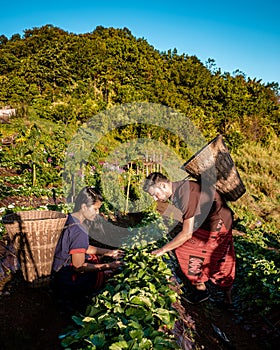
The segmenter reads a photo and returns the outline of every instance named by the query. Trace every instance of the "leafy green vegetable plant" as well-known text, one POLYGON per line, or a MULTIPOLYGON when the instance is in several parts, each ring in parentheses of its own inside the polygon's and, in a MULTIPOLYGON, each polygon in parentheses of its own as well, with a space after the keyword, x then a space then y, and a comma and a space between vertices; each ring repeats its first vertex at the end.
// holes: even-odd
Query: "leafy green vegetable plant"
POLYGON ((270 226, 261 222, 261 221, 251 216, 245 218, 235 226, 245 234, 235 237, 235 247, 237 259, 237 277, 236 284, 238 287, 238 296, 242 301, 243 307, 254 306, 260 313, 266 313, 273 308, 280 304, 280 278, 279 233, 273 233, 270 226), (252 226, 252 221, 256 222, 253 229, 249 227, 252 226))
POLYGON ((156 258, 150 252, 158 246, 154 243, 144 246, 136 245, 125 250, 124 266, 119 274, 115 275, 101 293, 93 299, 93 303, 87 307, 86 315, 74 316, 73 320, 78 326, 63 338, 62 345, 68 349, 109 349, 113 350, 126 349, 174 349, 179 348, 172 333, 172 329, 178 316, 177 311, 171 306, 179 297, 175 291, 170 288, 172 272, 163 258, 156 258))

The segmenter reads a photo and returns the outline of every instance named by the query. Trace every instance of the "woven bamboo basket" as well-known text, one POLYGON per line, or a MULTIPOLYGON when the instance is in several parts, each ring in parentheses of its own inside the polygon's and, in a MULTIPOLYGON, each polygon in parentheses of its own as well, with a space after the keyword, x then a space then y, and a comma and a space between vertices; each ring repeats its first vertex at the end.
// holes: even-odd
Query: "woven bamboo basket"
POLYGON ((204 180, 210 184, 215 186, 218 192, 228 201, 235 201, 241 197, 246 191, 246 189, 241 179, 239 174, 221 135, 220 135, 212 140, 185 163, 182 168, 186 170, 190 175, 199 180, 204 180))
POLYGON ((47 283, 50 279, 52 264, 55 250, 58 239, 66 222, 67 215, 59 212, 46 210, 40 211, 33 210, 29 211, 25 211, 9 214, 3 217, 2 221, 13 244, 19 260, 24 278, 27 282, 31 282, 35 286, 39 286, 47 283))

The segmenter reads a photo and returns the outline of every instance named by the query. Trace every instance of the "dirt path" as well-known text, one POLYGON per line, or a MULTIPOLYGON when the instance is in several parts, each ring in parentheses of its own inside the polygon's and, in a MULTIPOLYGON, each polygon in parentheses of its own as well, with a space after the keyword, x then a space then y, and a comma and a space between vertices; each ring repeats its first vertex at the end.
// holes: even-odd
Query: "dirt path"
POLYGON ((57 350, 61 349, 58 336, 62 329, 69 324, 69 320, 65 318, 58 312, 48 288, 33 289, 26 285, 21 274, 17 274, 3 286, 2 294, 0 298, 0 350, 13 350, 17 349, 26 350, 57 350))

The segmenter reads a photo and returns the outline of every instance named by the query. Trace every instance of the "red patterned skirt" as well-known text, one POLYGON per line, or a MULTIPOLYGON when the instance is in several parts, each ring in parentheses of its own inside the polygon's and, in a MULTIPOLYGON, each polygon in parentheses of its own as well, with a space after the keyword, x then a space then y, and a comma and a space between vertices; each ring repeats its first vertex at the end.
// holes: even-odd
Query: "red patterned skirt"
POLYGON ((199 229, 194 232, 192 238, 179 247, 175 251, 176 255, 181 268, 184 274, 190 282, 194 285, 210 280, 219 287, 224 290, 230 290, 234 282, 236 262, 232 236, 232 230, 227 230, 223 223, 218 232, 210 232, 203 229, 199 229))

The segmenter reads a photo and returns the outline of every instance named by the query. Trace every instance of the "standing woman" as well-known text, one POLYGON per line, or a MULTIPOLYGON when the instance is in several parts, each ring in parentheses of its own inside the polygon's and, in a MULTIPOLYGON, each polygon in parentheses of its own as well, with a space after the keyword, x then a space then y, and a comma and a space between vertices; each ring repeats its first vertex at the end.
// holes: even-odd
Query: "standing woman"
POLYGON ((151 253, 160 256, 174 249, 180 266, 184 274, 194 287, 194 292, 185 298, 189 303, 196 304, 208 299, 210 295, 205 284, 209 279, 224 292, 225 297, 224 301, 226 305, 232 305, 231 294, 231 290, 234 282, 235 274, 235 256, 232 235, 232 212, 223 199, 214 188, 202 189, 200 183, 188 180, 172 182, 162 173, 154 172, 147 177, 143 189, 151 195, 155 200, 165 202, 169 200, 181 211, 183 224, 182 229, 174 238, 159 249, 151 253))
POLYGON ((69 214, 63 231, 60 237, 56 247, 52 269, 54 274, 54 289, 64 301, 70 301, 73 307, 81 305, 85 302, 85 297, 101 289, 104 284, 104 279, 106 272, 116 271, 122 264, 118 259, 124 255, 122 250, 113 250, 96 247, 89 244, 89 240, 88 229, 86 225, 86 221, 94 221, 99 212, 103 199, 99 191, 90 187, 86 187, 81 190, 76 199, 73 213, 69 214), (107 263, 102 263, 102 257, 110 257, 114 261, 107 263))

